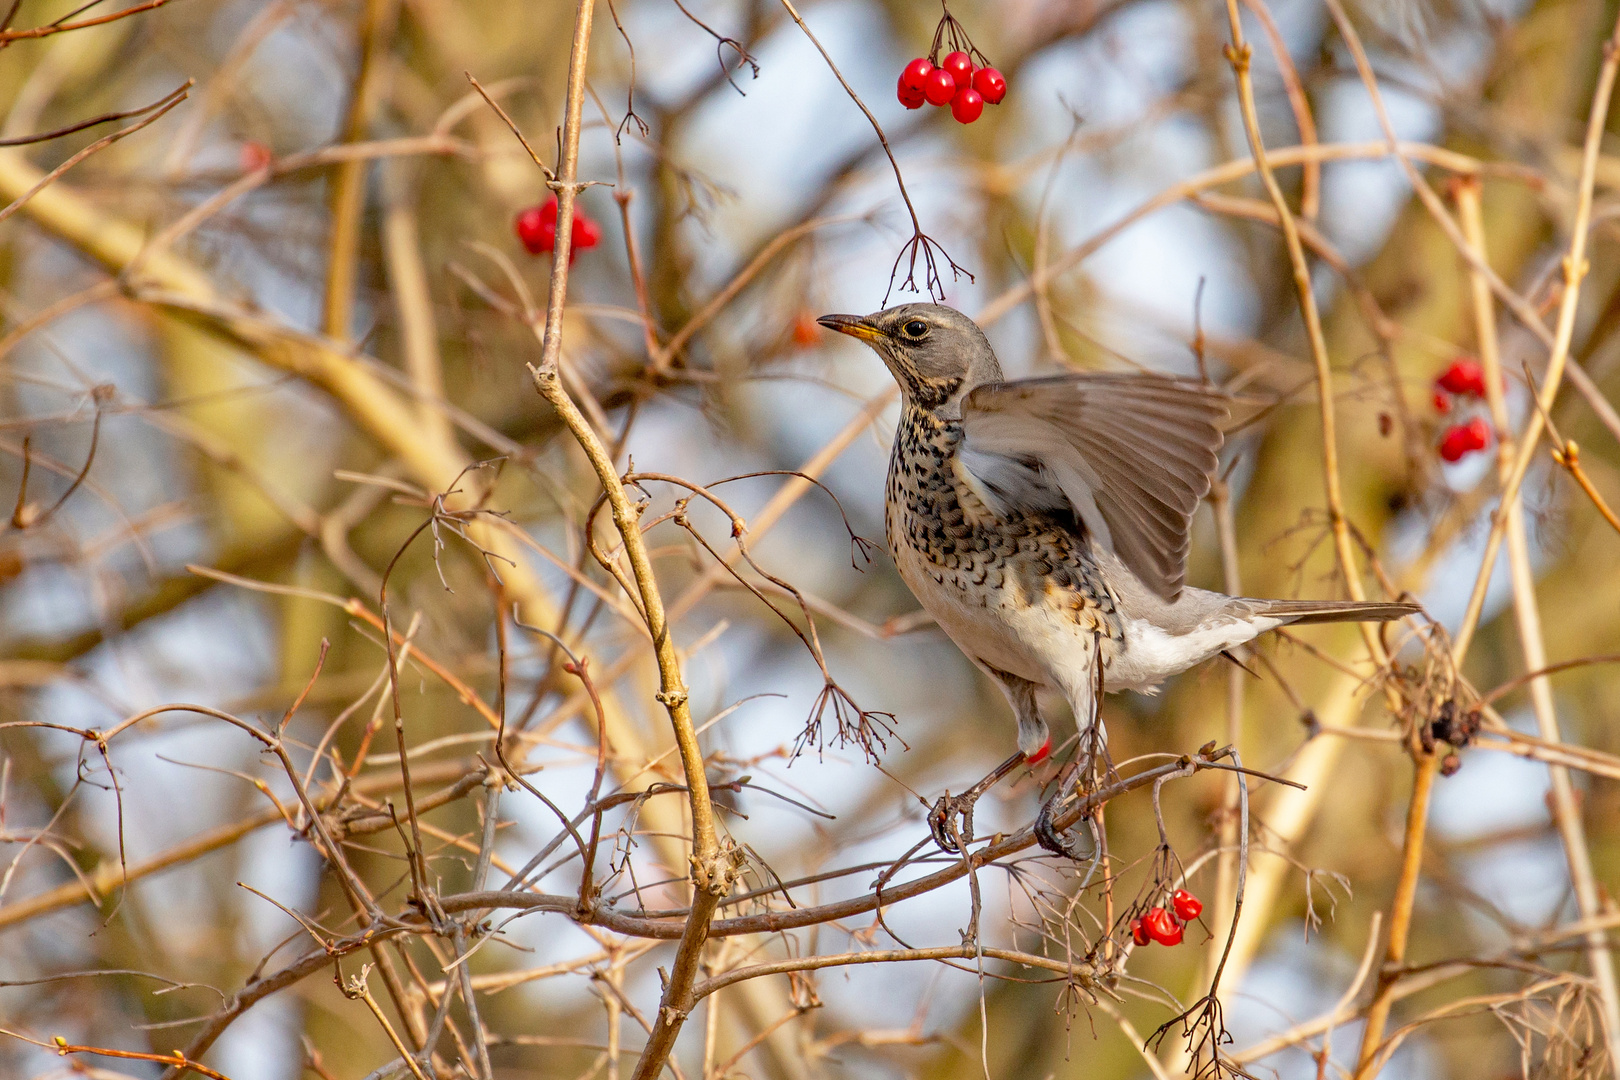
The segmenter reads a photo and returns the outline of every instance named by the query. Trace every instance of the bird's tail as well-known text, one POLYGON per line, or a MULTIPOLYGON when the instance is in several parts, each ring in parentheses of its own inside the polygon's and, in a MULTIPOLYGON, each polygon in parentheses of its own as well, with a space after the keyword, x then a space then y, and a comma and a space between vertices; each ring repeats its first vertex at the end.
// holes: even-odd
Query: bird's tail
POLYGON ((1319 601, 1253 600, 1254 614, 1279 618, 1290 624, 1341 622, 1379 622, 1396 620, 1420 611, 1418 605, 1396 602, 1362 601, 1319 601))

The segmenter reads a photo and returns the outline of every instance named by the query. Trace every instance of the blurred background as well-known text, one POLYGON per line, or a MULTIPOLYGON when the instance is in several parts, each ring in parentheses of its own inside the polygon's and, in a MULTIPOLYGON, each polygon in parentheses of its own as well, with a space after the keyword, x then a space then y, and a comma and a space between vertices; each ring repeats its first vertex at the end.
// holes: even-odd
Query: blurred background
MULTIPOLYGON (((645 635, 623 593, 584 547, 596 476, 531 384, 551 260, 524 250, 512 222, 549 195, 540 169, 468 81, 473 75, 549 164, 558 148, 575 6, 558 0, 186 0, 84 28, 0 45, 0 137, 15 139, 146 106, 195 79, 184 102, 77 164, 0 224, 0 498, 16 505, 0 543, 0 1026, 32 1039, 163 1054, 212 1032, 204 1061, 235 1080, 373 1076, 397 1056, 382 1025, 322 967, 211 1027, 238 989, 309 950, 298 916, 347 934, 355 913, 314 848, 282 764, 227 721, 168 711, 96 739, 144 710, 183 701, 274 726, 308 687, 285 738, 311 793, 343 799, 347 859, 391 912, 411 887, 384 801, 400 799, 398 759, 378 603, 410 643, 397 680, 417 798, 452 789, 421 821, 440 891, 503 886, 588 800, 598 763, 596 721, 548 638, 496 616, 511 606, 588 658, 610 713, 607 792, 681 780, 645 635), (472 699, 507 716, 507 756, 530 784, 499 796, 493 869, 479 862, 494 733, 472 699), (433 495, 450 491, 501 518, 435 519, 433 495)), ((880 869, 925 837, 924 805, 979 778, 1015 748, 1006 702, 920 614, 882 549, 882 484, 897 406, 888 374, 865 348, 819 331, 813 317, 918 298, 890 287, 911 223, 873 129, 784 6, 765 0, 615 0, 596 12, 579 172, 600 243, 576 254, 563 326, 566 384, 624 468, 722 485, 759 565, 804 592, 831 675, 859 707, 893 716, 876 768, 855 745, 801 737, 826 682, 798 636, 673 521, 648 532, 715 784, 725 833, 747 850, 746 888, 860 867, 792 888, 801 906, 866 893, 880 869)), ((1199 510, 1189 582, 1261 596, 1346 596, 1328 537, 1316 376, 1276 215, 1252 173, 1210 171, 1249 157, 1220 5, 1172 0, 960 0, 950 11, 1009 81, 1007 99, 970 125, 895 100, 900 68, 927 51, 942 8, 921 0, 827 0, 797 10, 886 134, 922 228, 972 277, 944 272, 944 301, 982 319, 1009 375, 1139 367, 1215 378, 1247 405, 1224 453, 1228 565, 1213 508, 1199 510)), ((1410 592, 1447 631, 1461 624, 1498 502, 1494 446, 1448 463, 1435 447, 1483 404, 1436 397, 1435 377, 1480 346, 1466 264, 1395 162, 1351 51, 1322 0, 1244 9, 1261 130, 1269 147, 1349 145, 1313 168, 1283 162, 1276 173, 1306 232, 1333 372, 1344 499, 1373 596, 1410 592)), ((1415 767, 1356 630, 1328 627, 1262 643, 1243 671, 1217 660, 1149 696, 1111 696, 1102 710, 1115 760, 1235 741, 1247 766, 1308 783, 1309 795, 1253 780, 1250 891, 1222 994, 1235 1053, 1373 992, 1415 767)), ((1581 917, 1612 937, 1620 856, 1620 681, 1595 662, 1552 677, 1557 729, 1582 751, 1573 791, 1599 891, 1599 911, 1579 909, 1544 760, 1498 732, 1436 782, 1402 992, 1387 1030, 1413 1024, 1382 1075, 1407 1078, 1610 1075, 1586 948, 1558 929, 1581 917)), ((1180 947, 1137 950, 1112 994, 1005 963, 874 965, 737 983, 691 1016, 675 1059, 687 1077, 1138 1077, 1184 1069, 1175 1032, 1150 1064, 1140 1041, 1206 991, 1230 907, 1180 947)), ((1477 171, 1484 246, 1499 277, 1548 315, 1577 202, 1582 140, 1616 5, 1598 0, 1367 0, 1349 6, 1398 138, 1451 152, 1414 160, 1454 214, 1457 175, 1477 171)), ((673 948, 538 912, 497 911, 469 960, 479 1015, 453 1005, 456 1040, 483 1024, 493 1076, 629 1076, 673 948)), ((1522 485, 1529 554, 1549 664, 1620 653, 1620 537, 1568 473, 1538 452, 1522 485)), ((1620 447, 1597 402, 1620 395, 1620 142, 1601 140, 1589 260, 1571 351, 1593 394, 1565 388, 1550 416, 1601 498, 1620 505, 1620 447)), ((1026 858, 1019 874, 981 872, 985 943, 1079 958, 1114 927, 1075 869, 1026 858)), ((960 943, 972 901, 963 881, 868 917, 712 944, 712 971, 789 955, 960 943)), ((683 804, 664 795, 610 813, 598 869, 605 902, 652 911, 684 904, 683 804)), ((1460 674, 1515 732, 1537 733, 1505 557, 1460 674)), ((1233 844, 1227 776, 1207 772, 1164 789, 1165 825, 1192 887, 1220 914, 1219 848, 1233 844)), ((404 1038, 441 995, 451 944, 424 936, 342 960, 392 968, 371 985, 404 1038)), ((1247 1063, 1256 1076, 1334 1077, 1356 1068, 1359 1019, 1247 1063)), ((1125 899, 1145 881, 1158 836, 1145 790, 1108 807, 1109 846, 1125 899)), ((130 118, 0 152, 0 201, 9 202, 130 118)), ((0 1036, 0 1074, 159 1076, 158 1063, 74 1055, 0 1036)), ((1507 317, 1500 324, 1508 417, 1522 428, 1547 352, 1507 317)), ((979 804, 980 836, 1028 824, 1052 772, 1020 773, 979 804)), ((112 14, 117 8, 26 0, 13 28, 112 14)), ((734 552, 725 518, 695 503, 689 519, 717 553, 734 552)), ((579 888, 566 845, 535 881, 550 894, 579 888)), ((440 1075, 484 1074, 478 1056, 445 1037, 440 1075)), ((1409 625, 1387 639, 1413 670, 1428 657, 1409 625)), ((685 492, 647 480, 648 523, 685 492)), ((796 603, 743 569, 802 628, 796 603)))

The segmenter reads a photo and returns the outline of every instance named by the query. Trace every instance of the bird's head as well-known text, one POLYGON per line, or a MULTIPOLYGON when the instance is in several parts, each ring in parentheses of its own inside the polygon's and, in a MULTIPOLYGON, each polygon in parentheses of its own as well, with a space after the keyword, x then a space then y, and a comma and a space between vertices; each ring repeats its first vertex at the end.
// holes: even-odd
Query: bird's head
POLYGON ((953 308, 927 303, 913 303, 896 306, 868 316, 832 314, 818 318, 819 325, 863 340, 881 357, 907 397, 919 407, 936 411, 953 411, 967 392, 980 384, 1002 380, 1001 370, 987 337, 974 321, 953 308))

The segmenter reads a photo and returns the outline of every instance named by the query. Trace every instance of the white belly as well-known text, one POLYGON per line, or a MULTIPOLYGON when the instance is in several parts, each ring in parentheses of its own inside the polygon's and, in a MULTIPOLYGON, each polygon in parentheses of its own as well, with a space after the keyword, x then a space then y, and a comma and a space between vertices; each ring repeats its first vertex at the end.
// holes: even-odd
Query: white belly
POLYGON ((903 547, 896 560, 900 575, 936 623, 969 658, 981 664, 1040 685, 1065 692, 1089 685, 1092 638, 1067 613, 1040 605, 1017 605, 1012 595, 996 591, 973 595, 936 580, 916 553, 903 547))
MULTIPOLYGON (((1012 596, 971 595, 936 580, 915 552, 903 546, 896 559, 897 570, 924 608, 958 647, 976 662, 1062 692, 1076 708, 1089 703, 1094 678, 1091 634, 1063 611, 1040 605, 1014 605, 1012 596)), ((1173 634, 1144 619, 1122 615, 1123 641, 1117 644, 1103 682, 1107 691, 1132 690, 1152 694, 1161 682, 1281 624, 1283 620, 1267 617, 1240 619, 1222 615, 1173 634)))
POLYGON ((1224 617, 1185 632, 1170 634, 1150 622, 1126 615, 1122 620, 1125 638, 1124 645, 1108 672, 1107 690, 1129 689, 1152 694, 1161 682, 1281 624, 1282 620, 1262 616, 1245 620, 1224 617))

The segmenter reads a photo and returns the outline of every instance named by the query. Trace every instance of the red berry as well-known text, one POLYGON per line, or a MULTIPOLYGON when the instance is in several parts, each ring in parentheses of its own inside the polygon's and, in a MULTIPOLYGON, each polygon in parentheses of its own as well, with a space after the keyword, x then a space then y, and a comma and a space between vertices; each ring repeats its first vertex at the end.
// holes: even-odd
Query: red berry
POLYGON ((1170 912, 1161 907, 1153 907, 1143 918, 1143 925, 1150 938, 1161 945, 1171 946, 1180 944, 1183 938, 1183 927, 1172 917, 1170 912))
MULTIPOLYGON (((556 240, 558 209, 557 198, 553 196, 545 202, 521 212, 514 221, 515 231, 520 241, 529 253, 537 255, 554 249, 556 240)), ((586 215, 582 209, 576 208, 571 234, 570 261, 582 250, 587 250, 599 245, 602 234, 600 225, 586 215)))
POLYGON ((556 227, 556 210, 554 201, 549 204, 544 204, 526 209, 516 217, 514 225, 517 237, 529 253, 537 255, 552 249, 555 243, 556 227))
POLYGON ((1026 755, 1025 762, 1026 765, 1032 767, 1046 759, 1050 755, 1052 748, 1052 737, 1049 735, 1043 745, 1031 754, 1026 755))
POLYGON ((1443 415, 1449 413, 1452 407, 1451 396, 1443 390, 1437 390, 1433 394, 1433 404, 1436 411, 1443 415))
POLYGON ((813 313, 807 309, 800 309, 796 316, 792 327, 791 336, 793 342, 796 346, 807 347, 817 344, 821 338, 821 331, 813 313))
POLYGON ((1444 432, 1438 448, 1439 456, 1448 463, 1454 463, 1458 461, 1473 449, 1471 436, 1466 425, 1455 425, 1444 432))
POLYGON ((242 173, 250 173, 267 166, 272 162, 273 156, 270 148, 261 142, 250 140, 241 145, 239 152, 239 162, 242 173))
POLYGON ((929 75, 933 72, 934 68, 930 61, 925 58, 920 57, 913 60, 904 68, 900 77, 901 85, 916 91, 922 91, 929 75))
POLYGON ((1454 463, 1471 452, 1486 449, 1493 441, 1494 433, 1484 418, 1476 416, 1467 423, 1455 425, 1447 430, 1443 435, 1438 451, 1443 460, 1454 463))
POLYGON ((1197 918, 1203 910, 1203 905, 1195 896, 1185 889, 1180 889, 1173 894, 1171 900, 1176 917, 1183 922, 1189 922, 1197 918))
POLYGON ((1486 389, 1483 369, 1478 363, 1470 359, 1458 358, 1436 380, 1437 385, 1450 393, 1480 397, 1486 397, 1486 389))
POLYGON ((938 107, 951 101, 957 91, 956 83, 950 74, 941 67, 931 72, 925 81, 924 94, 927 102, 938 107))
POLYGON ((956 93, 951 102, 952 116, 960 123, 969 124, 980 118, 984 108, 984 100, 978 92, 970 88, 961 88, 956 93))
POLYGON ((971 58, 966 52, 955 51, 948 54, 941 63, 941 69, 947 71, 953 79, 957 87, 967 87, 971 85, 974 68, 971 58))
POLYGON ((926 99, 922 90, 908 85, 903 74, 898 84, 897 91, 898 100, 908 109, 918 109, 925 103, 926 99))
POLYGON ((598 245, 602 234, 600 225, 580 211, 576 209, 571 232, 571 246, 573 250, 588 250, 598 245))
POLYGON ((1148 946, 1152 940, 1142 918, 1133 918, 1130 923, 1132 939, 1137 946, 1148 946))
POLYGON ((981 96, 986 104, 994 105, 1000 103, 1005 98, 1007 87, 1006 78, 993 66, 976 69, 972 76, 971 85, 981 96))

